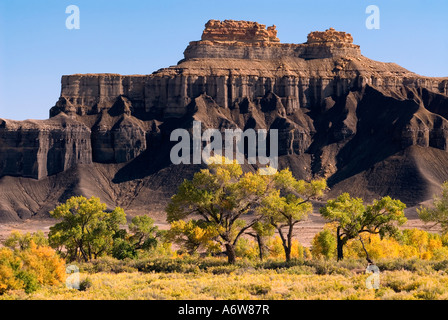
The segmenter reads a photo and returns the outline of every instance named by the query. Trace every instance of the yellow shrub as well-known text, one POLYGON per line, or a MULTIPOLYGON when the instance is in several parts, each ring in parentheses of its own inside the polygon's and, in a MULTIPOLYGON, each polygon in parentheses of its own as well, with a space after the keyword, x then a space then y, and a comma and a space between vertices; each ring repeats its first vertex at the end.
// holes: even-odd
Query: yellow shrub
POLYGON ((273 258, 277 258, 284 257, 284 249, 280 237, 276 236, 277 237, 272 238, 268 241, 267 245, 269 249, 269 256, 273 258))
POLYGON ((35 275, 40 285, 57 285, 65 280, 65 264, 64 262, 51 247, 45 246, 38 246, 31 241, 30 249, 24 251, 20 254, 24 264, 24 268, 31 273, 35 275))
MULTIPOLYGON (((411 246, 402 245, 396 240, 392 238, 383 238, 382 240, 378 234, 362 234, 362 238, 366 249, 372 259, 387 258, 400 258, 398 257, 406 258, 418 256, 418 252, 416 248, 411 246)), ((358 239, 352 239, 347 243, 345 256, 353 258, 365 258, 365 253, 361 243, 358 239)))
POLYGON ((295 258, 302 259, 304 258, 304 247, 300 244, 298 240, 294 239, 292 241, 291 254, 291 258, 295 258))
POLYGON ((434 250, 433 253, 432 259, 435 260, 448 260, 448 249, 447 247, 443 247, 434 250))
POLYGON ((442 233, 441 238, 442 244, 443 246, 447 246, 448 248, 448 232, 447 232, 443 234, 442 233))
POLYGON ((442 242, 441 238, 438 238, 434 239, 429 239, 427 248, 428 250, 428 251, 432 252, 440 248, 442 248, 442 242))
MULTIPOLYGON (((403 231, 403 238, 402 243, 393 238, 385 238, 381 239, 379 235, 375 234, 362 234, 361 236, 367 251, 372 259, 385 258, 410 258, 417 257, 426 260, 432 259, 437 260, 443 259, 448 256, 448 248, 444 251, 443 238, 437 234, 432 234, 422 230, 416 229, 408 229, 403 231)), ((348 241, 344 251, 346 257, 357 258, 365 258, 365 253, 360 241, 356 238, 348 241)))
POLYGON ((401 257, 406 258, 418 257, 419 255, 418 251, 415 247, 407 245, 402 245, 401 248, 401 257))
POLYGON ((428 251, 421 254, 421 259, 424 260, 430 260, 432 257, 432 253, 428 251))
MULTIPOLYGON (((268 241, 267 245, 269 249, 269 256, 273 258, 285 258, 285 254, 284 249, 281 238, 279 236, 275 236, 277 237, 272 238, 268 241)), ((304 247, 300 244, 298 240, 294 239, 292 240, 291 253, 291 258, 296 258, 303 259, 304 257, 304 247)))
POLYGON ((57 254, 53 249, 47 246, 38 246, 31 240, 28 248, 21 250, 17 249, 13 250, 9 248, 4 248, 0 249, 0 295, 9 290, 24 289, 27 294, 38 289, 42 285, 55 285, 59 284, 65 280, 65 262, 57 254))
POLYGON ((250 239, 244 238, 240 238, 235 247, 236 254, 238 257, 242 257, 250 259, 256 259, 259 255, 259 251, 258 246, 256 242, 250 239))
POLYGON ((18 270, 22 267, 22 263, 19 258, 15 257, 13 251, 3 247, 0 251, 0 295, 4 293, 9 290, 15 289, 19 289, 23 288, 23 282, 16 278, 16 274, 18 270))
POLYGON ((421 230, 415 228, 411 229, 403 230, 403 234, 405 239, 405 244, 413 246, 418 249, 420 253, 424 252, 428 244, 428 233, 422 230, 421 230))
POLYGON ((303 252, 303 258, 307 260, 309 260, 313 258, 313 255, 310 249, 306 247, 304 247, 303 252))
POLYGON ((336 237, 333 230, 329 226, 325 225, 323 230, 315 235, 312 241, 311 252, 313 256, 318 257, 324 257, 329 259, 333 258, 336 254, 337 244, 336 237))

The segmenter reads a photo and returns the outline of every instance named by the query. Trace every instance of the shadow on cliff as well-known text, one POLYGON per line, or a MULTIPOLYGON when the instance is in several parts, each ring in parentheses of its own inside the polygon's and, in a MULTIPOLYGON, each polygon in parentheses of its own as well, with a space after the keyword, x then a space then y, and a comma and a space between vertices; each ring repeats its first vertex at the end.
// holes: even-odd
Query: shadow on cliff
MULTIPOLYGON (((406 131, 413 133, 419 132, 419 128, 412 124, 411 119, 427 111, 419 102, 420 97, 415 97, 411 94, 403 99, 392 97, 367 85, 357 106, 356 113, 358 120, 355 134, 340 150, 336 158, 337 162, 337 172, 328 178, 329 187, 338 190, 344 190, 359 193, 359 190, 364 189, 362 196, 370 199, 380 194, 398 197, 409 204, 414 205, 432 196, 430 192, 435 190, 435 185, 439 183, 443 175, 430 173, 425 169, 429 162, 435 164, 437 155, 425 162, 420 161, 424 152, 422 147, 415 146, 411 136, 406 136, 406 131)), ((448 160, 447 156, 443 151, 435 149, 425 151, 439 153, 448 160)))
POLYGON ((338 172, 329 179, 330 186, 336 183, 360 172, 366 170, 374 164, 381 161, 403 149, 403 142, 401 139, 401 133, 419 109, 419 105, 414 100, 400 100, 387 96, 383 93, 367 85, 362 97, 357 106, 356 115, 358 120, 356 128, 356 132, 353 136, 342 148, 338 154, 337 159, 337 164, 338 172))
MULTIPOLYGON (((180 118, 168 118, 164 123, 159 126, 160 134, 157 138, 149 138, 147 142, 148 149, 127 164, 116 173, 112 181, 114 183, 119 183, 147 177, 152 175, 164 169, 168 169, 174 166, 170 158, 171 149, 179 142, 177 141, 170 141, 171 132, 177 129, 182 128, 187 130, 191 133, 192 124, 194 120, 194 116, 195 112, 194 108, 190 107, 188 113, 184 116, 180 118)), ((201 165, 181 165, 184 169, 184 171, 194 172, 205 166, 201 165)))

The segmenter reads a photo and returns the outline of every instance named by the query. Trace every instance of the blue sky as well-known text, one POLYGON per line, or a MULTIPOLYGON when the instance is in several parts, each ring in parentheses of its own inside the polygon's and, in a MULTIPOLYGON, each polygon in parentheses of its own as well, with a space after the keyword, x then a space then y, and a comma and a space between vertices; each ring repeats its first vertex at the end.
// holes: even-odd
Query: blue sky
POLYGON ((199 40, 205 23, 210 19, 228 19, 256 21, 268 25, 276 24, 281 43, 304 43, 309 31, 324 30, 330 27, 351 33, 355 43, 360 45, 362 54, 372 59, 388 62, 394 62, 414 72, 429 76, 448 76, 448 14, 448 0, 405 0, 315 0, 311 1, 291 0, 229 0, 225 1, 209 0, 120 1, 116 0, 0 0, 0 118, 17 119, 48 119, 48 112, 58 99, 60 92, 60 77, 65 74, 88 73, 149 74, 161 68, 176 64, 183 56, 183 52, 189 41, 199 40), (65 23, 67 18, 66 7, 73 4, 80 8, 81 30, 67 30, 65 23), (377 5, 380 10, 380 30, 368 30, 365 26, 367 5, 377 5))

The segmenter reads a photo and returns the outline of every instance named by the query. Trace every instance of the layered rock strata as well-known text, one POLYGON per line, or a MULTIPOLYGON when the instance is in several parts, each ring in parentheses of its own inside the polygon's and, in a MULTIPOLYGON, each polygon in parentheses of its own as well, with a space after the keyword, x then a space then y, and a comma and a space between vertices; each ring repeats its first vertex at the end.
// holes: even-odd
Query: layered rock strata
MULTIPOLYGON (((191 130, 192 120, 201 120, 204 128, 278 129, 280 164, 291 168, 298 178, 327 177, 335 193, 339 186, 358 186, 353 190, 368 198, 381 194, 391 194, 413 202, 427 199, 437 183, 448 178, 448 171, 430 169, 427 164, 448 160, 448 78, 435 78, 420 76, 393 63, 378 62, 364 57, 350 34, 332 29, 311 32, 304 44, 285 44, 279 42, 275 26, 269 27, 253 22, 228 20, 222 21, 211 20, 207 23, 200 41, 192 41, 184 52, 184 59, 174 66, 146 75, 91 74, 62 76, 61 97, 50 111, 50 120, 20 122, 0 119, 0 176, 16 176, 40 179, 81 167, 100 168, 95 164, 103 164, 115 173, 108 172, 110 199, 135 199, 147 188, 157 188, 149 182, 169 165, 170 131, 180 127, 191 130), (420 189, 406 189, 407 173, 419 181, 420 189), (430 150, 431 159, 420 162, 419 149, 430 150), (406 163, 407 167, 389 171, 398 164, 406 163)), ((164 196, 174 191, 170 186, 164 196)), ((176 171, 176 178, 182 178, 182 174, 176 171)), ((84 186, 78 190, 92 190, 84 186)))

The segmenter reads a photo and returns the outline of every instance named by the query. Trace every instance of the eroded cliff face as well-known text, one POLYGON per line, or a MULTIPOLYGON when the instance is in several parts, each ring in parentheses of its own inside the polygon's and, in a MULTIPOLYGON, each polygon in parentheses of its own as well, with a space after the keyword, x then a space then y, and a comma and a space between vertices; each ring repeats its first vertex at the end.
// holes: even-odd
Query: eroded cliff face
POLYGON ((187 113, 187 106, 199 95, 206 94, 214 99, 217 104, 224 108, 233 108, 244 99, 255 102, 271 92, 279 97, 288 115, 302 109, 318 110, 324 108, 327 98, 337 99, 344 97, 352 91, 360 91, 366 84, 390 94, 401 91, 404 86, 408 88, 424 88, 435 93, 448 94, 448 81, 443 78, 431 78, 419 76, 393 63, 384 63, 371 60, 361 55, 359 46, 353 44, 351 35, 331 29, 324 32, 311 32, 305 44, 281 44, 265 30, 263 25, 212 21, 207 24, 201 41, 191 42, 185 51, 185 58, 176 66, 160 70, 149 76, 125 76, 109 74, 64 76, 62 82, 61 99, 49 114, 53 116, 62 111, 68 114, 93 115, 109 109, 124 96, 127 100, 130 113, 141 120, 180 117, 187 113), (243 32, 248 28, 248 34, 243 32))
MULTIPOLYGON (((140 199, 138 194, 161 189, 148 182, 169 166, 170 132, 179 127, 191 129, 193 119, 202 121, 202 128, 278 129, 280 164, 291 168, 298 178, 327 177, 334 194, 343 189, 367 198, 387 194, 415 203, 431 197, 438 183, 448 178, 448 169, 432 170, 427 166, 448 162, 448 78, 433 78, 417 75, 393 63, 378 62, 364 57, 350 34, 331 29, 309 33, 307 42, 302 44, 280 44, 275 26, 269 27, 253 22, 228 20, 224 21, 211 20, 206 25, 201 40, 191 42, 184 52, 185 58, 175 66, 160 70, 150 75, 127 76, 112 74, 91 74, 62 76, 61 98, 50 111, 50 120, 19 122, 7 120, 0 122, 0 176, 10 175, 40 179, 81 166, 98 163, 107 164, 115 168, 108 173, 110 188, 103 192, 111 199, 140 199), (419 148, 428 149, 433 156, 422 163, 419 148), (407 185, 414 177, 421 187, 407 185)), ((132 209, 154 201, 141 199, 124 203, 132 209)), ((162 192, 166 200, 175 190, 172 186, 162 192)), ((91 187, 78 187, 81 193, 94 193, 91 187)), ((173 181, 184 175, 173 169, 177 174, 173 181)))
POLYGON ((91 137, 90 130, 83 124, 70 118, 64 114, 58 116, 49 120, 39 121, 22 121, 0 120, 0 171, 2 176, 7 175, 29 177, 38 179, 61 172, 77 164, 88 164, 92 163, 92 156, 91 137))

